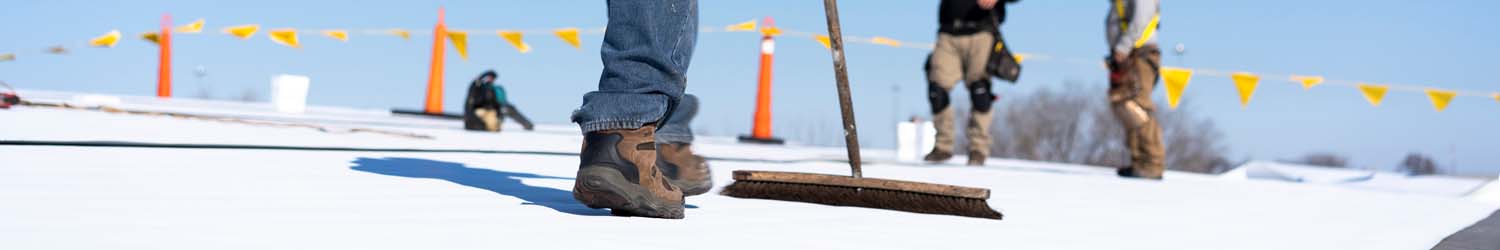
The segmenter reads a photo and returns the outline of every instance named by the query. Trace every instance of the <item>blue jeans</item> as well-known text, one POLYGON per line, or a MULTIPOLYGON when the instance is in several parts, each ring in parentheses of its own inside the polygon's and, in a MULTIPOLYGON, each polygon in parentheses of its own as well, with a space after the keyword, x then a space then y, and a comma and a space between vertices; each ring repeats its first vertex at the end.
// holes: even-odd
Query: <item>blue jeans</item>
POLYGON ((684 94, 681 99, 672 111, 666 122, 664 122, 657 132, 655 139, 657 143, 691 144, 694 139, 690 125, 698 110, 698 99, 693 94, 684 94))
POLYGON ((649 123, 659 123, 677 105, 683 94, 686 84, 685 74, 689 64, 696 40, 697 26, 697 0, 611 0, 607 2, 608 22, 601 53, 603 70, 597 90, 586 94, 581 107, 572 114, 572 121, 578 123, 584 133, 616 129, 635 129, 649 123))

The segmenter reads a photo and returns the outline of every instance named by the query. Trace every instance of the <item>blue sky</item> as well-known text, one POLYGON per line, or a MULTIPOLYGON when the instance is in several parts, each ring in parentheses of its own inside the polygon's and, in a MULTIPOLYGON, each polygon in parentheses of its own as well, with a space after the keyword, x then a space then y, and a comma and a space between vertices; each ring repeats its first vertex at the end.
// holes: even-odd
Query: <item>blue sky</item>
MULTIPOLYGON (((1163 63, 1169 65, 1280 74, 1318 74, 1334 79, 1432 86, 1465 90, 1498 91, 1500 82, 1490 75, 1500 52, 1500 29, 1480 25, 1500 23, 1491 10, 1500 9, 1496 1, 1194 1, 1163 1, 1162 44, 1185 44, 1189 52, 1181 58, 1168 53, 1163 63)), ((161 13, 171 12, 180 24, 205 17, 211 33, 229 25, 260 23, 264 28, 431 29, 437 8, 447 7, 449 27, 483 29, 546 29, 562 27, 601 27, 605 22, 603 1, 269 1, 19 1, 0 9, 0 53, 18 53, 18 61, 0 63, 0 79, 22 88, 142 95, 154 94, 156 48, 134 36, 156 28, 161 13), (128 36, 115 49, 82 48, 84 40, 116 28, 128 36), (59 43, 74 50, 67 56, 46 55, 39 51, 59 43)), ((1241 108, 1228 78, 1197 78, 1186 91, 1191 108, 1213 119, 1225 131, 1235 159, 1287 159, 1309 152, 1334 152, 1350 156, 1357 167, 1389 169, 1410 151, 1435 155, 1440 165, 1468 173, 1500 173, 1500 130, 1500 103, 1486 98, 1459 97, 1446 112, 1434 112, 1422 93, 1392 92, 1380 107, 1370 107, 1352 87, 1325 87, 1308 90, 1267 79, 1248 108, 1241 108)), ((248 89, 266 93, 270 76, 282 73, 309 75, 313 80, 310 103, 368 108, 420 107, 423 97, 431 38, 419 36, 407 42, 390 36, 354 36, 347 44, 305 33, 301 50, 269 43, 262 33, 245 42, 217 33, 174 38, 175 94, 193 98, 206 85, 215 97, 226 98, 248 89), (200 65, 209 72, 204 79, 195 78, 192 70, 200 65)), ((485 68, 497 68, 513 99, 534 121, 563 124, 583 93, 595 87, 599 70, 599 35, 583 35, 583 49, 574 49, 546 34, 527 34, 534 51, 520 55, 490 32, 471 33, 470 60, 462 61, 449 49, 446 108, 459 108, 466 82, 485 68)), ((925 86, 921 66, 927 51, 851 43, 847 53, 863 140, 872 147, 892 147, 893 120, 926 113, 925 86)), ((730 135, 748 132, 754 98, 758 35, 753 33, 701 33, 687 88, 705 101, 695 129, 704 134, 730 135)), ((837 109, 828 54, 821 46, 807 39, 779 39, 775 72, 775 131, 787 137, 809 134, 839 135, 837 109)), ((1090 60, 1106 54, 1102 26, 1107 0, 1028 1, 1013 6, 1005 31, 1012 48, 1021 52, 1090 60)), ((841 6, 845 34, 930 42, 935 37, 937 1, 844 1, 841 6)), ((771 15, 785 29, 824 31, 821 1, 739 1, 701 0, 701 26, 720 26, 771 15)), ((1104 85, 1104 73, 1090 64, 1029 60, 1021 84, 996 88, 1002 96, 1020 94, 1046 87, 1059 88, 1066 82, 1104 85)))

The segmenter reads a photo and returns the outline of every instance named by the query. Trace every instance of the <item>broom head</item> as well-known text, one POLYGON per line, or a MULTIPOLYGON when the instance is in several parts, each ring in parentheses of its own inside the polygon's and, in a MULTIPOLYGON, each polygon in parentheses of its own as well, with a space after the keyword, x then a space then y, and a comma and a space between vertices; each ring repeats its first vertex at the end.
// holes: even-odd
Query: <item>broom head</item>
POLYGON ((872 178, 856 178, 848 176, 770 171, 749 171, 741 170, 733 172, 734 183, 724 188, 720 194, 740 198, 766 199, 814 203, 838 206, 848 206, 895 210, 918 213, 954 215, 1001 220, 1002 214, 990 208, 986 201, 989 197, 989 189, 872 178))

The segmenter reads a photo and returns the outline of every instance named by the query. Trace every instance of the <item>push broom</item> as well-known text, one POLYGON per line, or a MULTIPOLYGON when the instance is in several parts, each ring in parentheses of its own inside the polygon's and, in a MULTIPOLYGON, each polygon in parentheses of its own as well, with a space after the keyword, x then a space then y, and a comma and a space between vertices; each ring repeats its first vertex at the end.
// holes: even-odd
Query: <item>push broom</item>
POLYGON ((735 182, 724 188, 721 194, 731 197, 805 202, 829 205, 862 207, 932 214, 942 214, 995 219, 1002 219, 1002 214, 990 208, 986 201, 990 193, 989 189, 885 179, 866 178, 862 176, 860 155, 844 56, 836 0, 824 0, 824 4, 832 52, 836 81, 849 161, 852 175, 848 176, 789 172, 740 170, 732 172, 735 182))

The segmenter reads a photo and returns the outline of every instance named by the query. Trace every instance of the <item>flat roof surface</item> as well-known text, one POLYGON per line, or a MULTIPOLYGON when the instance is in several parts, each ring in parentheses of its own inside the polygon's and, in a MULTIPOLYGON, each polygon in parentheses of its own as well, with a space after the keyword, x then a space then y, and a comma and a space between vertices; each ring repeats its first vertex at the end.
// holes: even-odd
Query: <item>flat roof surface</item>
POLYGON ((716 187, 712 193, 687 198, 686 220, 668 220, 610 216, 607 211, 587 208, 573 200, 570 192, 581 138, 570 124, 549 125, 529 132, 511 127, 499 134, 461 131, 457 122, 365 112, 314 109, 305 114, 280 114, 252 105, 195 102, 126 100, 120 107, 237 117, 238 121, 24 106, 0 111, 0 141, 65 142, 94 141, 157 143, 425 149, 465 149, 469 152, 407 152, 214 149, 0 145, 0 249, 257 249, 280 248, 394 249, 597 249, 765 249, 769 248, 872 249, 1424 249, 1492 214, 1499 205, 1455 197, 1397 193, 1281 182, 1236 180, 1171 171, 1164 182, 1118 179, 1106 168, 993 158, 985 168, 892 162, 887 151, 870 150, 865 176, 989 188, 993 192, 988 204, 1006 214, 1003 221, 776 201, 739 199, 717 195, 733 170, 749 169, 844 174, 842 147, 742 145, 727 138, 703 137, 694 147, 711 160, 716 187))

